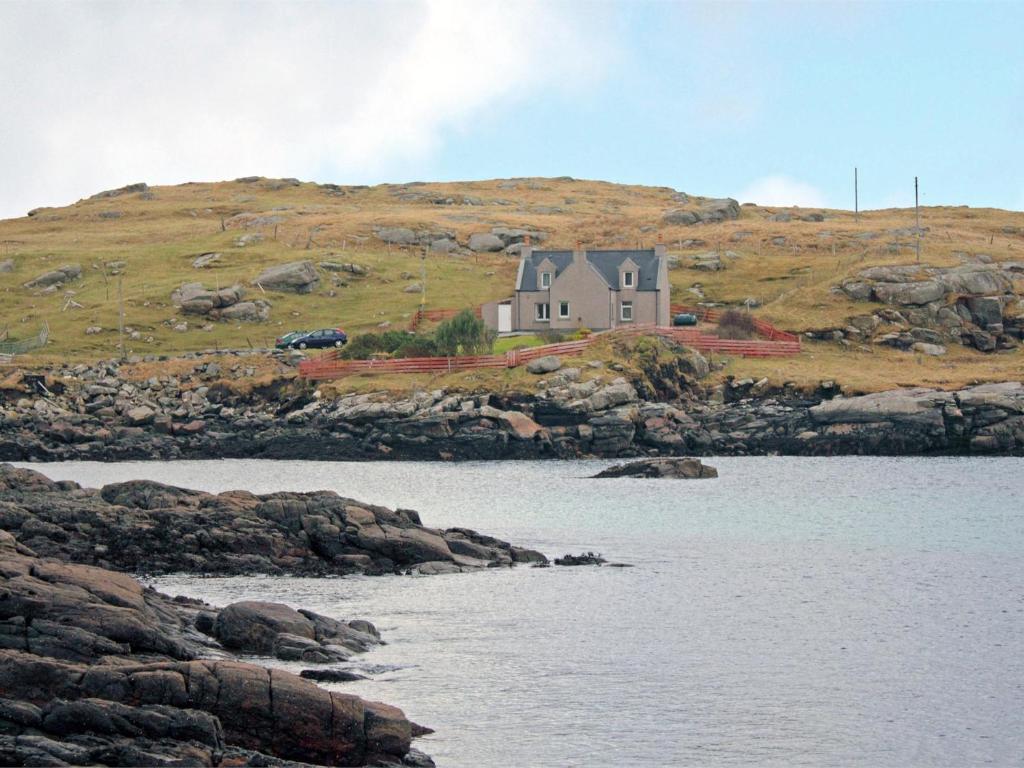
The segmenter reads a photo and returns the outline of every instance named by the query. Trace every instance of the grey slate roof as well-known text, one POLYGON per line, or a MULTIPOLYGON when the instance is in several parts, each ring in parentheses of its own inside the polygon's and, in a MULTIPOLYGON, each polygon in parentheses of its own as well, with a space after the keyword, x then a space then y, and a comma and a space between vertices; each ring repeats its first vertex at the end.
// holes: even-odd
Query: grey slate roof
MULTIPOLYGON (((587 261, 598 271, 612 289, 619 289, 619 268, 626 259, 630 259, 637 264, 639 271, 637 291, 657 291, 658 259, 653 248, 644 250, 595 250, 586 252, 587 261)), ((521 278, 517 285, 518 290, 536 290, 537 280, 537 267, 547 258, 556 266, 555 278, 572 262, 573 251, 550 251, 534 250, 529 258, 524 260, 521 278)))

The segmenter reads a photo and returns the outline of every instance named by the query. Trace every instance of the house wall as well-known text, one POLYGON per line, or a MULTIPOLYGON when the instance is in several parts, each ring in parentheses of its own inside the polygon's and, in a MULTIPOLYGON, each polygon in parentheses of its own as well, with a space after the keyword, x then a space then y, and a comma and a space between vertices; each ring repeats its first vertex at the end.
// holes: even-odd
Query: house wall
POLYGON ((601 330, 612 327, 609 296, 610 290, 601 275, 581 257, 573 260, 555 280, 550 291, 551 297, 552 315, 550 327, 559 330, 569 330, 584 327, 594 330, 601 330), (570 301, 570 317, 566 319, 558 319, 558 303, 563 300, 570 301))

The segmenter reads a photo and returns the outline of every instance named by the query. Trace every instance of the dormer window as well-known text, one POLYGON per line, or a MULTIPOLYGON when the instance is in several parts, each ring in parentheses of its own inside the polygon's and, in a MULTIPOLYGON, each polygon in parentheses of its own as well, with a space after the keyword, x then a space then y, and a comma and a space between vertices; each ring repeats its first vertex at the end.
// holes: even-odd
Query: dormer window
POLYGON ((622 273, 622 284, 623 288, 631 288, 635 287, 635 273, 631 271, 626 271, 622 273))
POLYGON ((549 272, 541 272, 541 288, 550 288, 552 279, 552 274, 549 272))

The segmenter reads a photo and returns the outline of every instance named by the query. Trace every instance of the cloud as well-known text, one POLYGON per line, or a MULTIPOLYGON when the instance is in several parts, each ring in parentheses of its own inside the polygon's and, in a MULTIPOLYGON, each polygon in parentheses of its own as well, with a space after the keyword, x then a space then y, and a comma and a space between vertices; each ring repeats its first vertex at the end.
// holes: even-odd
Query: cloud
POLYGON ((782 175, 773 175, 756 179, 743 189, 738 197, 741 202, 752 202, 760 205, 779 206, 825 207, 825 196, 819 189, 808 183, 782 175))
POLYGON ((593 15, 560 5, 472 0, 409 0, 405 2, 119 3, 4 2, 0 4, 0 98, 5 114, 0 123, 0 167, 5 170, 0 192, 0 217, 22 215, 30 206, 63 204, 96 191, 134 181, 153 183, 224 179, 253 174, 351 182, 379 181, 436 152, 449 135, 470 129, 476 120, 514 112, 533 93, 584 86, 601 75, 600 28, 593 15))

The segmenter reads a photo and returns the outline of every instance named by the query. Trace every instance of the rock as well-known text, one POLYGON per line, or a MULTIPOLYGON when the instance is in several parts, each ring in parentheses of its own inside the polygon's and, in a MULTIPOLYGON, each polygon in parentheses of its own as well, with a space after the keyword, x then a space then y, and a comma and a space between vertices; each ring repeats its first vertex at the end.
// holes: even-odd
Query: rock
POLYGON ((406 286, 403 290, 404 293, 422 293, 423 289, 421 283, 413 283, 406 286))
POLYGON ((0 273, 10 273, 14 271, 14 263, 13 259, 5 259, 0 262, 0 273))
POLYGON ((889 422, 944 429, 942 407, 953 402, 952 394, 917 388, 913 389, 900 389, 849 398, 838 397, 821 403, 809 409, 809 415, 814 422, 819 424, 889 422))
POLYGON ((739 219, 740 207, 736 200, 729 198, 722 199, 712 199, 705 201, 701 204, 701 220, 710 222, 739 219))
POLYGON ((192 267, 198 269, 206 268, 211 266, 221 260, 222 256, 220 253, 212 252, 208 252, 200 255, 192 261, 192 267))
POLYGON ((264 241, 265 237, 262 233, 254 232, 256 233, 249 233, 238 236, 234 242, 235 247, 246 247, 252 245, 258 244, 264 241))
POLYGON ((589 552, 578 555, 567 554, 560 558, 554 558, 554 565, 565 566, 601 565, 607 562, 600 554, 596 554, 592 552, 589 552))
POLYGON ((530 373, 539 375, 556 371, 560 369, 562 365, 561 358, 556 355, 548 355, 529 361, 526 366, 526 370, 530 373))
POLYGON ((930 356, 940 356, 946 354, 947 349, 943 346, 938 344, 923 342, 917 342, 912 345, 913 351, 930 356))
POLYGON ((125 194, 138 193, 145 193, 150 189, 146 183, 139 182, 127 185, 123 187, 115 189, 100 192, 91 196, 89 199, 100 199, 117 197, 125 194))
POLYGON ((245 294, 244 290, 238 285, 217 290, 207 289, 200 283, 185 283, 171 294, 171 300, 173 304, 181 308, 184 313, 203 315, 237 304, 245 294))
POLYGON ((972 321, 983 329, 993 324, 999 324, 1003 322, 1003 308, 1001 300, 993 295, 985 297, 969 297, 964 300, 970 313, 972 321))
POLYGON ((667 211, 663 216, 661 220, 663 224, 668 225, 689 226, 700 222, 700 215, 693 211, 680 209, 667 211))
POLYGON ((260 300, 253 301, 241 302, 223 309, 220 313, 220 317, 228 320, 258 322, 264 322, 270 319, 270 302, 260 300))
POLYGON ((686 479, 713 478, 718 476, 717 470, 713 467, 705 465, 697 458, 665 458, 661 459, 646 459, 608 468, 593 476, 597 478, 613 478, 630 477, 686 479))
POLYGON ((873 293, 876 299, 884 303, 906 305, 923 305, 941 299, 945 296, 946 290, 942 283, 931 280, 927 281, 895 283, 879 283, 874 286, 873 293))
POLYGON ((343 263, 331 261, 322 261, 319 266, 326 271, 335 272, 343 272, 358 276, 364 276, 369 274, 369 268, 359 264, 347 262, 343 263))
POLYGON ((402 227, 381 227, 376 230, 377 237, 388 243, 404 245, 412 245, 417 243, 418 239, 415 233, 410 229, 402 227))
POLYGON ((264 289, 307 294, 312 292, 319 282, 319 276, 310 260, 287 263, 267 268, 257 276, 253 282, 264 289))
POLYGON ((81 276, 82 270, 80 264, 67 264, 59 267, 55 270, 42 273, 32 280, 24 284, 25 288, 33 289, 40 288, 47 288, 53 286, 58 286, 71 281, 77 279, 81 276))
POLYGON ((498 236, 490 233, 473 233, 469 239, 468 246, 472 251, 481 252, 495 252, 500 251, 505 248, 506 243, 498 236))
POLYGON ((321 682, 346 682, 367 679, 367 677, 349 670, 332 668, 330 669, 305 669, 300 672, 300 677, 321 682))
POLYGON ((102 332, 102 328, 99 326, 88 326, 85 330, 85 335, 94 335, 98 334, 102 332))
POLYGON ((792 218, 792 214, 785 212, 778 212, 768 217, 768 221, 779 222, 790 222, 792 218))
POLYGON ((125 413, 127 421, 131 424, 136 426, 151 423, 155 415, 155 411, 151 408, 147 406, 141 406, 131 409, 125 413))

